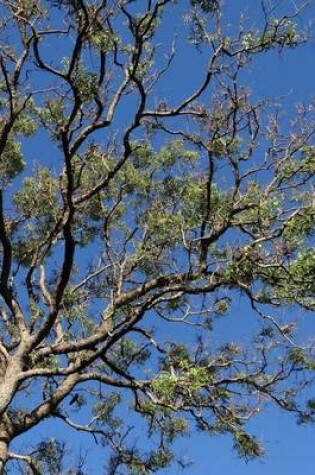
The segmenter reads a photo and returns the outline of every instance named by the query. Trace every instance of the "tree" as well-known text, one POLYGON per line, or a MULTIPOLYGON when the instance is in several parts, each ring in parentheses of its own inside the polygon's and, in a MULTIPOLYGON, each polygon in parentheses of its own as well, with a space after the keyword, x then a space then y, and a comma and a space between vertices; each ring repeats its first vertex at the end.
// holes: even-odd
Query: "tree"
POLYGON ((0 422, 0 473, 53 474, 85 474, 83 459, 68 469, 66 445, 58 437, 58 427, 65 425, 103 445, 108 458, 105 474, 148 474, 169 466, 177 459, 171 448, 175 439, 194 429, 231 435, 238 453, 248 459, 262 454, 261 442, 248 432, 246 424, 268 401, 297 415, 300 422, 312 421, 315 403, 302 394, 312 383, 314 366, 312 345, 297 335, 290 308, 314 312, 315 253, 313 243, 315 205, 312 181, 315 171, 314 104, 300 105, 289 125, 279 118, 279 101, 253 100, 246 86, 247 71, 257 55, 273 50, 283 51, 303 44, 308 34, 297 28, 302 9, 262 2, 256 19, 242 17, 239 28, 228 27, 228 9, 218 1, 112 0, 2 0, 0 38, 1 175, 0 210, 1 271, 0 422), (179 101, 165 96, 160 85, 171 74, 177 48, 175 38, 160 39, 168 14, 180 23, 179 42, 187 32, 190 46, 204 65, 201 82, 179 101), (249 348, 242 342, 208 343, 215 320, 232 311, 233 300, 241 293, 256 316, 256 330, 249 348), (26 433, 31 437, 48 419, 55 422, 56 436, 33 444, 28 453, 18 444, 26 433), (139 424, 148 441, 139 445, 132 427, 139 424), (78 414, 83 414, 86 422, 78 422, 78 414))

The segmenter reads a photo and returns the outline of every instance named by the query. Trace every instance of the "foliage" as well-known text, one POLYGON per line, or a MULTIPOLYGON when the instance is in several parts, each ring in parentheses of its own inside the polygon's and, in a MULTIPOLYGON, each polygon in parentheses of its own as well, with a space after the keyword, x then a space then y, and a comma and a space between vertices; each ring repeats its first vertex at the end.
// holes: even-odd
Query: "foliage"
POLYGON ((247 21, 243 15, 230 18, 229 2, 197 0, 99 1, 94 0, 2 1, 0 8, 0 155, 0 473, 84 475, 89 472, 89 457, 72 455, 73 446, 60 439, 61 426, 79 434, 78 441, 90 437, 104 454, 96 472, 138 475, 158 472, 175 464, 185 465, 173 449, 176 440, 197 430, 230 436, 238 454, 246 459, 262 456, 264 450, 259 439, 249 432, 248 423, 268 402, 297 415, 300 423, 314 422, 315 402, 304 393, 313 381, 315 367, 313 346, 300 335, 292 315, 296 309, 315 311, 314 190, 312 184, 315 172, 314 103, 297 106, 296 116, 281 120, 278 102, 253 99, 246 83, 257 55, 275 50, 285 52, 307 41, 301 28, 302 8, 262 2, 260 11, 247 21), (171 76, 174 56, 180 53, 181 42, 200 58, 208 57, 200 83, 178 102, 165 94, 165 83, 171 76), (255 322, 250 328, 238 328, 235 305, 241 293, 255 322), (234 341, 216 341, 211 333, 218 321, 236 326, 234 341), (169 35, 167 15, 180 23, 178 45, 160 39, 169 35))

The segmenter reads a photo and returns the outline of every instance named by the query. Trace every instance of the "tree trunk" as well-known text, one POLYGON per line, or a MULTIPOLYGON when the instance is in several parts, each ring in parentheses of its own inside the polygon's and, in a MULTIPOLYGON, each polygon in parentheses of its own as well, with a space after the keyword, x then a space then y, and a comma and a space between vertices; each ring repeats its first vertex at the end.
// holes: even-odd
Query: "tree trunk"
POLYGON ((21 370, 21 365, 19 359, 12 359, 5 366, 2 360, 2 366, 0 363, 0 417, 5 412, 13 397, 18 387, 19 383, 19 379, 18 377, 21 370))
POLYGON ((8 450, 10 439, 12 435, 12 426, 8 416, 6 410, 12 399, 19 384, 18 377, 21 367, 20 362, 16 359, 11 359, 8 363, 3 357, 0 360, 0 475, 4 474, 5 465, 8 458, 8 450))
POLYGON ((7 460, 8 454, 8 444, 7 433, 1 431, 0 434, 0 475, 2 475, 4 474, 4 470, 5 464, 7 460))

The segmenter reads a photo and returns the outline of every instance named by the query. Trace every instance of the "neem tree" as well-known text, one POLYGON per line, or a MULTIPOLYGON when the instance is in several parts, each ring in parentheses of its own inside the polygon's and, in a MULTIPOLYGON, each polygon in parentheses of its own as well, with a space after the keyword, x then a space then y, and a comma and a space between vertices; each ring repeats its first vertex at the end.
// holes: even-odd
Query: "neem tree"
POLYGON ((311 236, 314 228, 315 204, 312 184, 315 168, 313 105, 301 106, 284 134, 278 120, 279 107, 268 101, 253 101, 245 85, 247 65, 258 55, 273 49, 293 48, 306 40, 296 26, 299 10, 287 10, 263 1, 255 22, 243 17, 237 28, 228 27, 228 10, 219 1, 127 0, 62 0, 58 1, 2 0, 0 29, 1 111, 0 149, 1 333, 0 360, 0 473, 36 474, 85 473, 82 459, 69 468, 64 442, 57 437, 64 425, 104 446, 105 456, 97 470, 109 474, 147 474, 169 466, 177 459, 170 449, 175 439, 191 430, 230 434, 240 455, 248 458, 263 454, 261 445, 246 429, 246 423, 268 401, 298 415, 300 421, 312 420, 315 403, 302 397, 303 388, 311 384, 314 367, 311 347, 296 334, 288 308, 314 310, 315 253, 311 236), (198 58, 206 58, 201 82, 179 101, 165 96, 159 85, 172 73, 173 59, 185 32, 198 58), (233 311, 233 299, 244 294, 258 329, 249 347, 233 342, 210 343, 211 330, 216 318, 233 311), (162 22, 169 14, 178 25, 180 43, 175 46, 172 37, 161 39, 171 29, 162 22), (55 421, 56 437, 35 443, 47 420, 55 421), (29 452, 25 451, 24 434, 28 437, 29 452))

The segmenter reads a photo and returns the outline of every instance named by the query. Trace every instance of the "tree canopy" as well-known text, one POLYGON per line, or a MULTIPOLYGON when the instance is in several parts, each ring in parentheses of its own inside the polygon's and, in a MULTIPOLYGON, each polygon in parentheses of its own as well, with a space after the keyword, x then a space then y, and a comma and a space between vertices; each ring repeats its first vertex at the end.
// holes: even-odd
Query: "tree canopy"
POLYGON ((313 344, 298 333, 294 314, 299 308, 308 313, 315 310, 314 190, 315 148, 314 103, 300 104, 294 117, 282 118, 281 101, 255 97, 247 86, 250 68, 258 55, 300 47, 309 37, 303 26, 303 5, 262 1, 254 17, 243 15, 233 24, 228 1, 210 0, 17 0, 0 0, 0 244, 0 474, 86 474, 83 456, 69 462, 66 442, 59 436, 60 427, 66 426, 82 439, 91 438, 105 450, 96 473, 141 475, 157 472, 177 462, 184 465, 173 449, 175 440, 197 430, 231 436, 239 455, 248 459, 264 454, 260 440, 248 430, 247 423, 269 403, 295 414, 301 423, 314 421, 315 400, 309 398, 315 367, 313 344), (253 320, 250 343, 237 332, 234 339, 216 341, 211 335, 220 318, 240 319, 235 302, 241 294, 246 301, 253 320), (178 92, 165 88, 181 47, 195 55, 200 69, 189 81, 189 93, 180 90, 186 76, 178 77, 178 92), (54 423, 55 437, 39 440, 48 421, 54 423), (25 450, 25 435, 31 443, 25 450), (178 31, 177 40, 170 19, 178 31))

